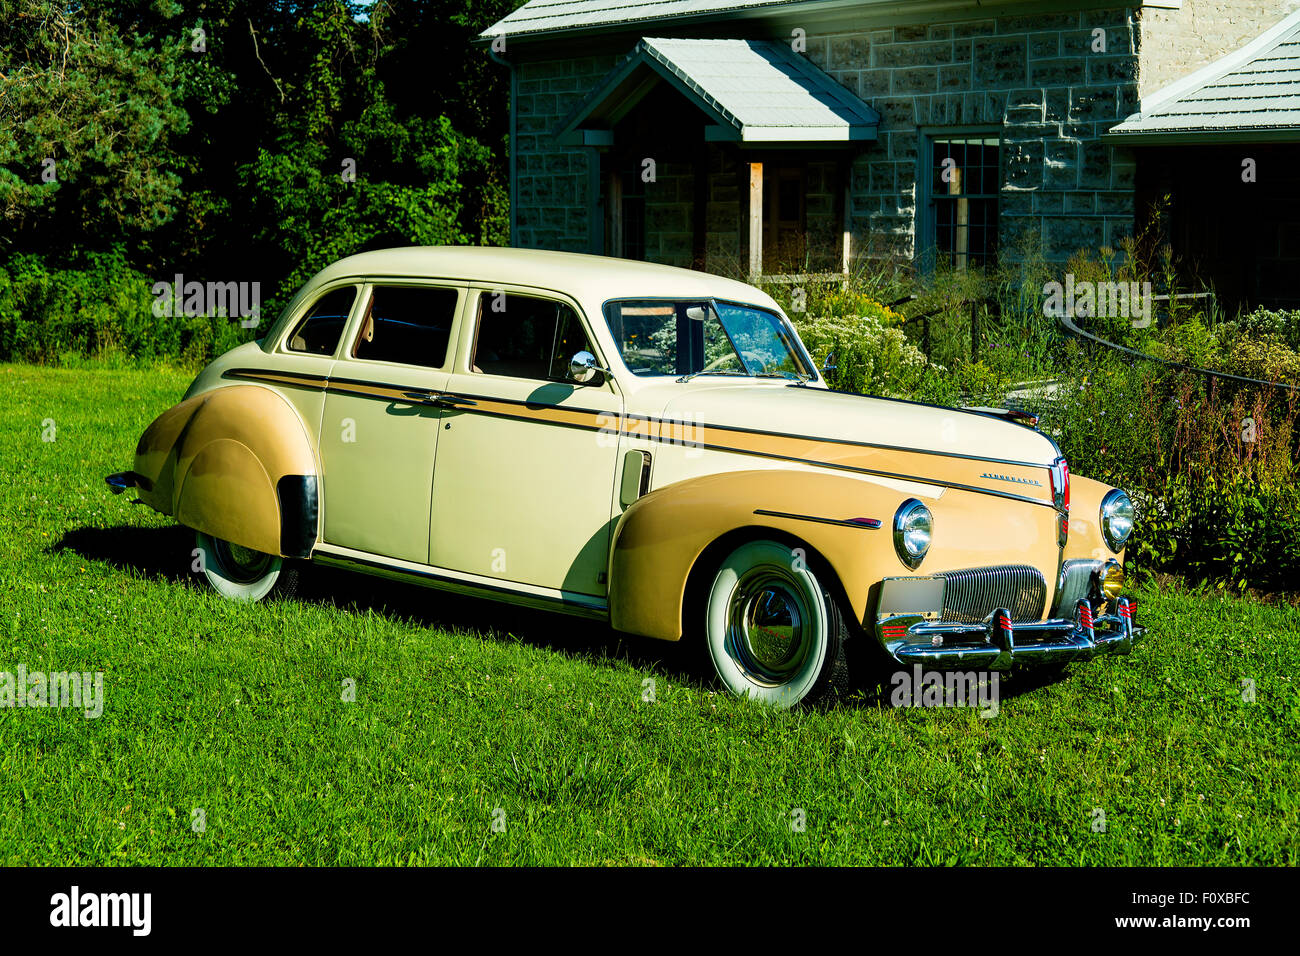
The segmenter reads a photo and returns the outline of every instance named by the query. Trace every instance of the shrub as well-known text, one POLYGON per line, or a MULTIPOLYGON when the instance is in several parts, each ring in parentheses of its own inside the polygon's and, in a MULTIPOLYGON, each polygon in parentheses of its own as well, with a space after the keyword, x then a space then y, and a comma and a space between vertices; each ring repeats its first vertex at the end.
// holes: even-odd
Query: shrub
POLYGON ((257 329, 243 329, 237 321, 219 317, 154 316, 152 287, 155 280, 129 267, 121 250, 90 255, 73 267, 53 267, 34 255, 15 256, 0 272, 0 360, 58 364, 73 358, 115 360, 127 358, 140 364, 170 359, 192 367, 202 365, 221 353, 258 335, 257 329))
POLYGON ((927 365, 926 358, 897 325, 888 325, 878 315, 891 319, 886 308, 878 303, 873 303, 859 315, 812 317, 795 321, 800 336, 819 366, 825 365, 827 356, 833 354, 835 369, 827 372, 827 381, 832 388, 869 394, 903 394, 917 385, 927 365))

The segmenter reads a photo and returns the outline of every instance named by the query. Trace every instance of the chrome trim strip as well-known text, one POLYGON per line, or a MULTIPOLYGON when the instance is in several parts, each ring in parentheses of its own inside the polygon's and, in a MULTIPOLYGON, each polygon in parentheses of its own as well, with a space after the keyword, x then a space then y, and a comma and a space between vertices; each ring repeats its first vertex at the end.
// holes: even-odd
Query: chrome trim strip
POLYGON ((833 525, 872 530, 881 528, 882 522, 878 519, 841 519, 827 518, 761 509, 756 509, 753 513, 758 515, 807 521, 833 525))

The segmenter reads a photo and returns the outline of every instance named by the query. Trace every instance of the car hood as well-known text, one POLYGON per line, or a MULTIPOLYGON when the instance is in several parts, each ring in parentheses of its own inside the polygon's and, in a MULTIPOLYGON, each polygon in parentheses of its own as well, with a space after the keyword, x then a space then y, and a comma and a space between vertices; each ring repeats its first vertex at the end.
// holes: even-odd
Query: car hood
POLYGON ((648 414, 680 425, 685 441, 695 440, 707 446, 903 478, 1051 501, 1050 467, 1059 454, 1055 443, 1042 433, 986 413, 802 387, 774 384, 721 384, 694 382, 653 387, 637 397, 659 407, 648 414))

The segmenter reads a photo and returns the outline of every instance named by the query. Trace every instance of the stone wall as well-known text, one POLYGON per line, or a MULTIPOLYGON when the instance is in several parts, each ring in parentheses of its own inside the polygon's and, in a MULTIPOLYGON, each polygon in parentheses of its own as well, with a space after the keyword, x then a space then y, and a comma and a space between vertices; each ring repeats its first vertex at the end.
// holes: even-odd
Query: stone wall
POLYGON ((856 33, 808 34, 807 56, 882 114, 879 142, 855 161, 852 174, 854 256, 915 256, 924 197, 917 181, 927 135, 987 129, 1001 134, 1003 191, 999 211, 1002 255, 1011 257, 1020 239, 1038 234, 1048 257, 1062 260, 1081 247, 1115 243, 1132 229, 1134 163, 1128 152, 1105 146, 1098 137, 1137 106, 1136 21, 1130 9, 990 18, 933 25, 904 26, 856 33))
POLYGON ((1183 0, 1181 10, 1146 8, 1141 11, 1139 20, 1140 34, 1144 42, 1140 46, 1139 95, 1146 97, 1182 77, 1243 46, 1300 7, 1300 0, 1183 0))
MULTIPOLYGON (((916 256, 925 198, 917 182, 928 136, 992 129, 1001 137, 1002 189, 999 214, 1001 255, 1012 257, 1021 238, 1040 236, 1047 256, 1062 260, 1079 248, 1116 243, 1133 228, 1134 163, 1130 153, 1101 143, 1101 133, 1137 109, 1139 36, 1160 47, 1173 44, 1152 33, 1154 18, 1180 12, 1143 10, 1141 27, 1132 7, 1111 10, 982 18, 955 22, 807 34, 807 56, 881 113, 880 140, 862 151, 851 167, 851 222, 854 256, 916 256)), ((521 246, 581 251, 590 250, 589 211, 596 208, 587 168, 597 157, 592 149, 558 147, 551 135, 561 122, 627 51, 520 63, 516 153, 518 168, 517 236, 521 246)), ((647 258, 677 264, 691 264, 694 193, 690 168, 664 159, 646 192, 647 258)), ((735 151, 710 145, 706 219, 706 267, 729 272, 744 253, 747 213, 735 151)), ((833 242, 834 185, 818 172, 807 200, 811 240, 833 242)), ((736 24, 736 35, 762 36, 762 23, 736 24)))
POLYGON ((524 61, 518 65, 517 142, 512 145, 517 165, 517 246, 579 252, 590 252, 588 210, 595 205, 597 197, 589 196, 588 163, 596 157, 590 149, 560 147, 552 136, 557 127, 622 57, 612 55, 551 60, 524 61))

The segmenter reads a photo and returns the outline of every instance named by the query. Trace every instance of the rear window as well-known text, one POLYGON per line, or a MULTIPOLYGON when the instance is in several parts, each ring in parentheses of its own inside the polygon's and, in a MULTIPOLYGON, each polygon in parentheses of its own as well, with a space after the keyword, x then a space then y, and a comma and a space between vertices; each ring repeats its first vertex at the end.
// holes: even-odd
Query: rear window
POLYGON ((348 286, 330 291, 318 299, 287 339, 286 348, 291 351, 319 355, 333 355, 336 349, 357 294, 356 286, 348 286))
POLYGON ((455 288, 376 286, 358 332, 352 355, 359 360, 391 362, 442 369, 446 364, 459 295, 455 288))

